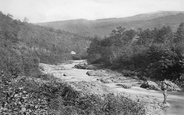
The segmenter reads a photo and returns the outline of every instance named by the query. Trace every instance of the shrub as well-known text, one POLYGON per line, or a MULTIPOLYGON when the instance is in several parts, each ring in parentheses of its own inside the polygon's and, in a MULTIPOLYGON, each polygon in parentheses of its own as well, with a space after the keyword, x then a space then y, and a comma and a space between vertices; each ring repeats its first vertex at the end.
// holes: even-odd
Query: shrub
POLYGON ((76 115, 123 115, 121 114, 129 115, 127 114, 136 115, 142 115, 145 113, 144 108, 142 105, 136 103, 129 99, 122 96, 116 96, 112 94, 105 95, 101 95, 89 94, 77 91, 70 86, 57 79, 54 79, 48 76, 48 80, 42 80, 37 78, 23 77, 19 77, 15 79, 11 79, 10 81, 6 81, 1 74, 0 85, 0 114, 42 114, 48 115, 49 114, 53 114, 76 115))

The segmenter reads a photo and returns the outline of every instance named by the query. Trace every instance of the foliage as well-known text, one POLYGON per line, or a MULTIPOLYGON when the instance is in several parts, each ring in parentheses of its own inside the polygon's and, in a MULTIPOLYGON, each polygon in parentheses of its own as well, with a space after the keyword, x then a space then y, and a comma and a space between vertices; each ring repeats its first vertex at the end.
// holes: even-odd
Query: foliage
POLYGON ((183 72, 184 57, 181 54, 181 52, 175 52, 178 51, 174 48, 169 49, 165 49, 165 46, 162 47, 154 46, 152 46, 148 51, 148 56, 149 60, 152 60, 147 67, 147 74, 150 74, 146 76, 148 76, 152 78, 161 80, 166 79, 175 80, 179 78, 183 72), (162 48, 164 47, 164 49, 162 48), (153 50, 154 49, 156 50, 153 50))
POLYGON ((37 92, 39 88, 39 86, 34 80, 26 78, 26 77, 10 79, 6 80, 7 76, 1 75, 0 82, 0 114, 21 114, 19 115, 28 114, 46 114, 48 109, 47 104, 46 98, 42 95, 41 95, 37 92))
POLYGON ((183 42, 184 38, 184 23, 182 23, 179 25, 179 29, 178 27, 176 34, 175 32, 175 37, 174 42, 178 43, 179 42, 183 42))
POLYGON ((161 29, 155 28, 151 30, 149 29, 144 30, 140 28, 136 31, 137 30, 126 30, 125 28, 119 27, 111 32, 110 36, 101 40, 94 40, 91 44, 87 51, 89 55, 88 62, 93 63, 103 63, 107 67, 111 67, 112 69, 116 69, 120 70, 125 69, 122 71, 130 71, 129 74, 132 71, 140 73, 138 75, 142 77, 145 77, 157 80, 161 80, 166 79, 175 80, 180 79, 180 77, 184 72, 184 49, 183 44, 184 44, 183 40, 184 38, 183 23, 179 26, 178 30, 174 33, 169 26, 167 27, 163 26, 161 29))
POLYGON ((69 53, 74 50, 77 54, 77 58, 79 59, 84 58, 83 54, 85 54, 90 42, 90 40, 88 37, 87 39, 78 35, 63 31, 54 29, 31 24, 27 22, 22 22, 18 20, 13 20, 13 16, 9 15, 4 15, 1 11, 0 14, 0 61, 1 59, 0 66, 0 71, 2 70, 9 76, 13 75, 17 76, 20 75, 37 76, 40 74, 38 69, 38 65, 40 62, 43 63, 60 63, 64 61, 62 60, 67 60, 72 59, 72 55, 69 53))
POLYGON ((88 94, 78 91, 74 89, 69 85, 57 79, 52 76, 42 76, 47 77, 47 81, 42 79, 33 77, 34 78, 28 77, 20 77, 7 80, 5 75, 1 75, 0 84, 0 114, 21 114, 19 115, 28 114, 39 114, 48 115, 52 114, 77 115, 123 115, 121 114, 127 115, 131 114, 132 115, 144 115, 145 111, 143 105, 137 103, 131 100, 120 95, 116 96, 112 94, 97 95, 93 94, 88 94))

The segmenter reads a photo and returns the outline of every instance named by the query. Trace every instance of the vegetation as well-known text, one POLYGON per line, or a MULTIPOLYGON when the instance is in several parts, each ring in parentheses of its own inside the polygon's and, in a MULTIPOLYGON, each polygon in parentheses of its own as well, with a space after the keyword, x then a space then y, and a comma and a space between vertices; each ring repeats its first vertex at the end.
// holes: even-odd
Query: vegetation
POLYGON ((122 96, 116 96, 112 94, 103 95, 85 94, 75 90, 71 86, 66 84, 59 80, 54 78, 53 76, 45 75, 40 78, 20 77, 13 79, 9 79, 9 83, 6 79, 3 79, 7 77, 2 74, 0 77, 0 89, 1 93, 0 102, 1 109, 0 110, 0 114, 4 115, 5 114, 25 115, 30 115, 34 114, 39 115, 77 115, 130 115, 145 115, 145 110, 143 105, 137 103, 129 99, 122 96))
MULTIPOLYGON (((18 20, 13 20, 13 18, 10 14, 6 15, 0 12, 0 70, 0 115, 13 114, 18 115, 29 114, 43 115, 45 114, 47 115, 50 109, 50 103, 49 99, 56 99, 55 89, 58 92, 55 88, 55 82, 51 86, 52 80, 39 82, 43 76, 39 70, 39 62, 50 63, 59 63, 64 60, 72 58, 71 51, 75 51, 78 55, 79 59, 81 55, 85 54, 87 48, 90 42, 89 38, 87 39, 78 35, 63 31, 34 25, 26 22, 22 22, 18 20), (44 82, 49 82, 48 84, 44 84, 44 82)), ((53 107, 58 105, 54 103, 53 107)))
POLYGON ((76 58, 69 53, 74 50, 77 54, 77 56, 76 57, 80 59, 83 58, 90 43, 90 39, 89 38, 85 38, 78 35, 63 31, 45 27, 38 26, 17 20, 13 20, 12 17, 13 18, 10 14, 6 15, 4 15, 1 11, 0 14, 0 60, 1 58, 0 66, 0 70, 3 70, 6 74, 11 75, 32 75, 32 76, 38 72, 38 64, 39 62, 48 63, 59 63, 65 60, 76 58))
MULTIPOLYGON (((87 48, 91 42, 89 38, 85 38, 78 35, 63 31, 45 27, 38 26, 17 20, 13 20, 13 18, 10 14, 5 15, 0 12, 0 72, 1 70, 0 79, 0 114, 18 114, 22 115, 27 114, 41 114, 46 115, 50 114, 79 115, 123 115, 121 114, 130 115, 145 115, 145 108, 140 104, 122 96, 116 96, 112 94, 103 95, 88 94, 77 91, 69 85, 49 75, 42 75, 39 70, 39 62, 48 63, 59 63, 64 60, 73 58, 78 59, 85 57, 87 48), (69 53, 74 50, 78 55, 73 56, 69 53)), ((99 38, 95 38, 88 49, 88 61, 92 63, 101 63, 106 66, 116 69, 122 69, 129 74, 136 74, 154 79, 169 79, 181 81, 183 74, 184 60, 183 51, 184 24, 181 24, 178 29, 174 34, 169 27, 164 27, 160 29, 148 30, 150 29, 145 30, 139 29, 138 31, 132 30, 126 30, 125 28, 119 27, 110 34, 110 37, 100 40, 99 38)))
POLYGON ((126 114, 132 114, 141 115, 145 113, 143 106, 138 104, 127 98, 113 95, 112 94, 101 96, 102 95, 84 94, 75 90, 70 86, 51 76, 47 75, 42 75, 39 70, 39 62, 50 63, 58 63, 62 61, 67 58, 70 59, 71 55, 70 54, 71 51, 74 51, 78 54, 72 58, 77 59, 82 59, 81 55, 84 55, 87 48, 90 42, 89 38, 86 39, 80 36, 66 32, 49 28, 38 26, 17 20, 13 20, 11 15, 5 15, 0 12, 0 73, 0 114, 4 115, 8 114, 23 115, 25 114, 30 115, 34 114, 39 115, 61 115, 59 114, 68 115, 106 115, 111 114, 115 115, 126 114))
POLYGON ((109 37, 102 39, 95 38, 87 51, 89 55, 88 62, 93 63, 100 63, 107 67, 125 72, 126 75, 129 70, 131 75, 133 73, 142 78, 158 80, 168 79, 179 82, 183 81, 182 75, 184 74, 184 46, 183 48, 184 42, 184 23, 181 23, 176 32, 173 32, 169 26, 166 27, 164 26, 160 29, 155 28, 151 30, 147 29, 144 30, 140 28, 137 30, 126 30, 125 28, 119 27, 111 32, 109 37))

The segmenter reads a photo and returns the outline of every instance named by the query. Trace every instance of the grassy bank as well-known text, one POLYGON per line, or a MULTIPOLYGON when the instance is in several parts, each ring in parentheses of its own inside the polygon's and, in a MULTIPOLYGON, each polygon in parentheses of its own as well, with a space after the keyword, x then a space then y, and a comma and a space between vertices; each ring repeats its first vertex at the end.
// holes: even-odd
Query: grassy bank
POLYGON ((50 77, 47 75, 39 77, 41 78, 20 77, 6 81, 1 74, 0 95, 1 93, 0 100, 0 113, 3 114, 31 114, 56 115, 145 115, 145 110, 143 105, 137 103, 125 97, 121 96, 116 96, 112 94, 106 94, 102 95, 90 94, 78 91, 73 88, 68 84, 64 83, 60 80, 50 77))

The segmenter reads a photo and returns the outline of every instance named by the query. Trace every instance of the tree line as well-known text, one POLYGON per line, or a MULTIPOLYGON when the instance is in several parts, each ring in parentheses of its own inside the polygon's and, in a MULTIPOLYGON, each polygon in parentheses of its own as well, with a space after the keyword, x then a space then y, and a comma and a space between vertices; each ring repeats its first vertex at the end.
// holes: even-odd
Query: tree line
POLYGON ((169 26, 163 26, 163 28, 145 29, 140 28, 136 30, 130 29, 129 31, 122 27, 118 27, 111 32, 109 36, 102 39, 95 37, 87 51, 88 53, 88 62, 91 63, 101 64, 107 67, 112 69, 121 70, 134 71, 138 76, 143 77, 159 80, 168 79, 173 80, 177 80, 181 81, 184 73, 184 23, 181 23, 178 28, 176 32, 173 32, 169 26))

